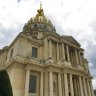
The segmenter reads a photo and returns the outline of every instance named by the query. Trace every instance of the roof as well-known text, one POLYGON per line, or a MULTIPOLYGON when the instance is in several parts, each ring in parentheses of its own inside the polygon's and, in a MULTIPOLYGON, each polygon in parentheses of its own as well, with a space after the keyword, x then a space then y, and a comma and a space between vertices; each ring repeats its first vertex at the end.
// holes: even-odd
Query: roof
POLYGON ((80 47, 81 45, 71 36, 62 35, 61 37, 62 37, 66 40, 75 44, 80 47))

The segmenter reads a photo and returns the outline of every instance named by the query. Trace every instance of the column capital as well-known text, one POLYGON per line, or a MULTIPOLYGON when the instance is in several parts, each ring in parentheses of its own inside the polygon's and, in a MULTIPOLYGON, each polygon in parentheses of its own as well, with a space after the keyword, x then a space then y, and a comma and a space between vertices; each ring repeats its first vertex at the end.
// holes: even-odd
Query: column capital
POLYGON ((27 68, 24 70, 29 71, 30 71, 30 68, 27 68))

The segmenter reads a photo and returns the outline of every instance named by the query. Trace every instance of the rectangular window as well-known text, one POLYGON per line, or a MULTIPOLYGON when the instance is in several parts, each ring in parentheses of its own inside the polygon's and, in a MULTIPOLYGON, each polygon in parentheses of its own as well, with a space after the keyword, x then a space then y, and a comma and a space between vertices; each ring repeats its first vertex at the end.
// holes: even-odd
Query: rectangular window
POLYGON ((32 47, 32 57, 37 58, 38 49, 34 47, 32 47))
POLYGON ((34 75, 30 75, 29 88, 29 92, 32 93, 36 93, 36 81, 37 77, 34 75))

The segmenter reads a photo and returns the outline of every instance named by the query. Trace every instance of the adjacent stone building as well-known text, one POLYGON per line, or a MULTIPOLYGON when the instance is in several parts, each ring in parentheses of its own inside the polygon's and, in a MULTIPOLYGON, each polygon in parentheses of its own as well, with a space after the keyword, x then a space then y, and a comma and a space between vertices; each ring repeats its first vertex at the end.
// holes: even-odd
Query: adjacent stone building
POLYGON ((37 10, 37 15, 33 18, 30 19, 24 26, 23 30, 15 39, 10 45, 11 46, 7 46, 0 50, 0 68, 1 70, 6 69, 9 75, 11 82, 13 90, 13 96, 94 96, 94 93, 92 88, 92 84, 91 80, 92 78, 90 74, 87 60, 84 57, 84 49, 81 48, 79 43, 71 36, 64 36, 66 35, 61 36, 57 33, 55 28, 51 22, 51 21, 46 18, 43 11, 42 7, 40 4, 40 9, 37 10))

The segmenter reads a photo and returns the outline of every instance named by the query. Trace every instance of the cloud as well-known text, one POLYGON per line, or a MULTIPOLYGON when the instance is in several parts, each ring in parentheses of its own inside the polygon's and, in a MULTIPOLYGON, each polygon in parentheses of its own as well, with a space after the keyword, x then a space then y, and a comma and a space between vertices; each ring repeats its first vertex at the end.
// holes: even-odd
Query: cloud
POLYGON ((18 4, 21 0, 17 0, 18 4))
MULTIPOLYGON (((95 52, 96 44, 96 5, 95 0, 42 0, 42 5, 46 16, 51 20, 57 31, 60 35, 70 35, 74 37, 82 46, 85 50, 85 56, 88 60, 89 62, 90 68, 92 75, 96 78, 96 73, 95 68, 96 70, 96 63, 95 65, 96 59, 95 60, 96 54, 96 50, 95 52)), ((2 2, 0 2, 0 48, 10 44, 20 31, 22 31, 23 26, 30 18, 35 16, 36 15, 36 11, 39 6, 41 0, 2 0, 2 2)), ((96 88, 96 80, 95 78, 93 81, 95 87, 93 88, 96 88)))
POLYGON ((96 89, 96 78, 95 78, 92 80, 93 84, 93 88, 96 89))
MULTIPOLYGON (((95 81, 96 79, 96 44, 95 44, 92 42, 88 42, 87 45, 85 52, 85 56, 88 60, 89 61, 89 65, 90 71, 95 81)), ((94 86, 95 87, 96 89, 96 86, 94 86)))
MULTIPOLYGON (((0 25, 0 48, 5 47, 3 46, 8 46, 13 40, 22 29, 23 24, 20 24, 20 25, 16 27, 17 26, 12 25, 12 28, 11 26, 8 28, 4 27, 1 23, 0 25)), ((17 25, 17 24, 16 23, 16 25, 17 25)))

